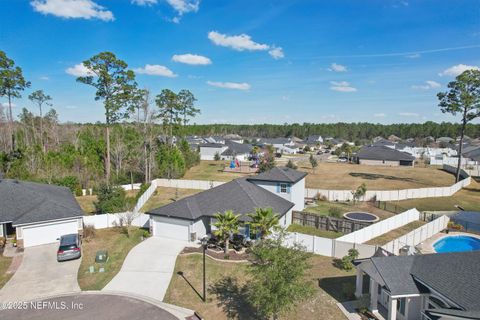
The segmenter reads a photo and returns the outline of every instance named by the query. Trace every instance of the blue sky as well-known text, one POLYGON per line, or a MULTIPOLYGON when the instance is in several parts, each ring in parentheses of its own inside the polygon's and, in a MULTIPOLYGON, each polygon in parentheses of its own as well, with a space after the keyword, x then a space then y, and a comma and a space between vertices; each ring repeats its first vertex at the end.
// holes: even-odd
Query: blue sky
MULTIPOLYGON (((195 123, 231 123, 356 122, 361 121, 385 123, 437 121, 455 121, 452 116, 440 114, 435 93, 445 89, 446 84, 465 68, 480 66, 480 0, 457 1, 337 0, 333 1, 165 0, 0 0, 0 47, 21 66, 33 87, 23 94, 41 88, 51 96, 62 121, 95 122, 104 119, 102 105, 95 102, 93 89, 76 82, 74 74, 81 73, 80 63, 98 52, 111 51, 137 71, 137 82, 156 94, 166 87, 176 91, 185 88, 194 93, 202 112, 195 123)), ((23 106, 38 112, 27 99, 15 100, 16 112, 23 106)))

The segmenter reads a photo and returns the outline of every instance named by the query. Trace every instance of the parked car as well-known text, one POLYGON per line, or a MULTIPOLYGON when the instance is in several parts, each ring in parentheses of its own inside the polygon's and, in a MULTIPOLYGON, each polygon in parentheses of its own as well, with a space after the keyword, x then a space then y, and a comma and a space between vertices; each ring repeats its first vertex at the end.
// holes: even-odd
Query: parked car
POLYGON ((321 151, 320 149, 318 152, 317 150, 317 155, 322 155, 323 153, 322 149, 321 151))
POLYGON ((81 257, 81 240, 79 234, 69 234, 67 235, 63 235, 59 238, 60 242, 59 247, 57 251, 57 262, 76 259, 81 257))
POLYGON ((338 157, 340 158, 336 161, 344 163, 348 162, 348 158, 344 157, 338 157))

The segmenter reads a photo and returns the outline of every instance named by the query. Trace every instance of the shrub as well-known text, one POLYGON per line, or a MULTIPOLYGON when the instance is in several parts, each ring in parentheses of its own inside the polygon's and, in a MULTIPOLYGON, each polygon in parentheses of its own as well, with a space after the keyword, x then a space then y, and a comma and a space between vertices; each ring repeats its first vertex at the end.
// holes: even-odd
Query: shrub
POLYGON ((463 226, 462 225, 457 223, 453 221, 449 221, 447 225, 448 230, 449 229, 456 230, 462 230, 463 228, 463 226))
POLYGON ((358 258, 359 254, 358 250, 352 248, 348 251, 348 255, 347 255, 343 257, 342 258, 340 262, 342 269, 349 271, 353 269, 354 265, 353 266, 353 261, 358 258))
POLYGON ((142 231, 142 235, 145 239, 146 238, 150 237, 150 232, 148 230, 144 230, 142 231))
POLYGON ((341 209, 337 207, 331 207, 329 209, 328 208, 329 216, 339 218, 341 217, 341 209))
POLYGON ((83 196, 83 191, 80 185, 76 187, 75 190, 75 196, 83 196))
POLYGON ((152 184, 148 183, 142 183, 140 186, 140 188, 138 192, 135 197, 135 200, 138 201, 138 200, 145 192, 150 186, 152 184))
POLYGON ((217 151, 214 156, 214 160, 217 161, 221 160, 221 159, 220 155, 217 151))
POLYGON ((287 164, 286 166, 287 168, 296 169, 298 168, 296 164, 290 159, 287 164))
POLYGON ((94 227, 95 226, 89 225, 85 225, 83 229, 83 238, 86 239, 91 239, 95 237, 96 231, 94 227))
POLYGON ((321 194, 322 193, 317 193, 314 198, 314 200, 321 201, 327 201, 327 197, 326 196, 321 194))
POLYGON ((116 186, 112 186, 105 184, 101 184, 98 189, 98 196, 97 194, 98 201, 94 203, 97 213, 101 214, 108 213, 121 212, 125 210, 127 206, 126 193, 124 189, 120 187, 116 186))

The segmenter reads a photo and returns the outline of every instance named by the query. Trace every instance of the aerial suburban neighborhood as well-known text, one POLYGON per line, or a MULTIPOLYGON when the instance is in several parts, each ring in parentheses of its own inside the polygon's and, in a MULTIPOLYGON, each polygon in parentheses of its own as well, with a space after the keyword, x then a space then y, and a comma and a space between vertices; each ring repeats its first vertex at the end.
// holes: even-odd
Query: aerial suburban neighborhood
POLYGON ((480 319, 480 1, 339 0, 335 1, 68 0, 4 0, 0 2, 0 319, 78 320, 143 319, 176 320, 268 319, 337 320, 439 320, 480 319))

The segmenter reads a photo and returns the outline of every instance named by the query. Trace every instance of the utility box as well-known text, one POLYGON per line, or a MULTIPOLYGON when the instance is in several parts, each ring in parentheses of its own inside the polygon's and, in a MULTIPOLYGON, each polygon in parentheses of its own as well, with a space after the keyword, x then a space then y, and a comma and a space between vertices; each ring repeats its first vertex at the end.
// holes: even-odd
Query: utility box
POLYGON ((104 263, 108 261, 108 252, 105 250, 100 250, 96 252, 95 262, 98 263, 104 263))

